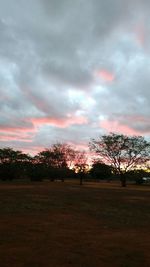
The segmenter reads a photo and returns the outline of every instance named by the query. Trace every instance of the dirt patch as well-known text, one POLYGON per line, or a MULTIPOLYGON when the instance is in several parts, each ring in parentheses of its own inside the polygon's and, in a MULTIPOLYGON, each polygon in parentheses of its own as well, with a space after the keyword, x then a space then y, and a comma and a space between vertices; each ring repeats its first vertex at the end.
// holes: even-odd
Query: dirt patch
POLYGON ((150 207, 150 199, 148 190, 126 190, 112 187, 106 188, 98 186, 80 186, 67 182, 69 183, 45 183, 33 185, 26 185, 0 186, 0 208, 1 212, 0 235, 0 266, 5 267, 42 267, 50 266, 55 267, 96 267, 100 266, 105 267, 146 267, 150 266, 150 258, 149 254, 150 242, 150 229, 149 231, 150 219, 149 213, 150 207), (128 200, 135 201, 132 203, 128 200))

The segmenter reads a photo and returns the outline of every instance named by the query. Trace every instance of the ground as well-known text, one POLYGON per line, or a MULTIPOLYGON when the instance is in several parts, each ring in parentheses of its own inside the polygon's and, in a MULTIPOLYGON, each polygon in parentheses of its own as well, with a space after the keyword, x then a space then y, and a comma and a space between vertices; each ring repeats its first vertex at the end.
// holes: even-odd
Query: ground
POLYGON ((142 186, 130 185, 126 188, 121 188, 120 184, 108 183, 85 183, 81 187, 76 180, 73 182, 67 181, 63 183, 59 182, 24 183, 0 183, 0 267, 7 267, 91 267, 146 267, 150 266, 150 207, 150 186, 142 186))

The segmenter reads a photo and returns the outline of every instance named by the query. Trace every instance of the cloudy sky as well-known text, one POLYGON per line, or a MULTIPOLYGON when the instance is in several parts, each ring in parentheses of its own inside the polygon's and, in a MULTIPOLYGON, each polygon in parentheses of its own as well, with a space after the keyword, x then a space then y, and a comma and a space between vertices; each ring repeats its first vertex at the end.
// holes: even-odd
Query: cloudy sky
POLYGON ((0 147, 11 147, 33 154, 58 141, 74 144, 80 148, 85 148, 90 139, 111 131, 132 134, 142 135, 149 139, 150 135, 150 14, 150 0, 144 0, 34 0, 0 0, 0 147))

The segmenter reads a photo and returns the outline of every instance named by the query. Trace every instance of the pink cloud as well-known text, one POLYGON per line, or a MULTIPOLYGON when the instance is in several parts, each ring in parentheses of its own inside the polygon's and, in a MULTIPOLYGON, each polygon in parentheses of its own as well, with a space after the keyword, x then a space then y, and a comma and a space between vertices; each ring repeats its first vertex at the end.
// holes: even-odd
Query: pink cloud
POLYGON ((39 96, 34 95, 32 92, 33 91, 29 89, 31 88, 22 88, 23 91, 25 95, 26 95, 30 102, 34 104, 38 109, 43 111, 48 112, 49 107, 47 107, 46 100, 45 102, 43 98, 42 100, 39 96))
POLYGON ((96 72, 96 76, 100 77, 102 79, 107 82, 111 82, 114 81, 115 77, 115 75, 113 73, 103 69, 104 70, 100 70, 96 72))
POLYGON ((88 145, 87 143, 81 142, 69 142, 69 146, 70 145, 76 149, 82 151, 88 151, 89 150, 88 145))
POLYGON ((0 132, 34 132, 35 131, 34 128, 26 127, 12 127, 4 126, 0 126, 0 132))
POLYGON ((131 121, 133 121, 136 122, 134 121, 140 122, 144 124, 150 124, 150 118, 149 117, 145 117, 140 115, 133 115, 135 116, 131 116, 127 118, 131 121))
POLYGON ((24 127, 25 128, 19 127, 12 127, 4 126, 0 126, 0 141, 19 141, 28 142, 32 142, 32 138, 35 132, 35 130, 34 128, 24 127))
POLYGON ((0 141, 6 142, 7 141, 19 141, 28 142, 32 142, 32 140, 24 137, 19 136, 7 135, 0 135, 0 141))
POLYGON ((69 117, 64 119, 56 118, 47 117, 43 118, 32 118, 31 121, 35 127, 36 127, 47 124, 61 128, 65 128, 71 125, 75 124, 79 125, 83 124, 87 124, 88 122, 87 118, 86 118, 82 116, 71 116, 69 117))
POLYGON ((100 123, 100 127, 101 127, 108 131, 109 132, 118 132, 129 135, 138 135, 142 134, 140 132, 133 129, 126 125, 121 124, 117 121, 113 121, 105 120, 100 123))
POLYGON ((138 43, 143 46, 144 45, 146 40, 146 36, 145 27, 143 23, 139 23, 136 28, 135 31, 136 36, 137 40, 138 43))

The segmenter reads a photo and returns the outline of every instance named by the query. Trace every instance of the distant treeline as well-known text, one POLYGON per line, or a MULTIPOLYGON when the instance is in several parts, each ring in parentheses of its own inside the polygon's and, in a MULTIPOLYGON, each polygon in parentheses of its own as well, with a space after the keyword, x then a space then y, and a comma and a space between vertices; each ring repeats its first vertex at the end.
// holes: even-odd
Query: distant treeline
POLYGON ((129 136, 110 133, 112 134, 101 136, 98 140, 92 139, 89 145, 91 152, 94 152, 96 156, 92 163, 89 165, 88 153, 78 150, 67 144, 59 143, 54 144, 48 149, 43 150, 33 157, 20 151, 9 147, 0 149, 0 180, 29 179, 32 181, 41 181, 44 179, 48 179, 52 181, 59 179, 63 181, 67 178, 79 178, 81 185, 84 180, 101 180, 105 179, 109 181, 113 179, 120 179, 122 186, 126 186, 126 182, 128 179, 137 181, 135 183, 142 183, 142 176, 150 176, 149 168, 150 158, 150 143, 140 136, 129 136))
POLYGON ((41 181, 44 179, 48 179, 52 181, 56 179, 61 179, 63 182, 65 178, 76 177, 78 172, 85 172, 85 168, 87 168, 86 157, 84 152, 75 151, 72 147, 66 144, 60 144, 58 143, 51 146, 50 149, 46 149, 34 156, 30 156, 29 154, 26 154, 21 151, 15 150, 11 148, 0 148, 0 180, 8 180, 28 178, 33 181, 41 181))

